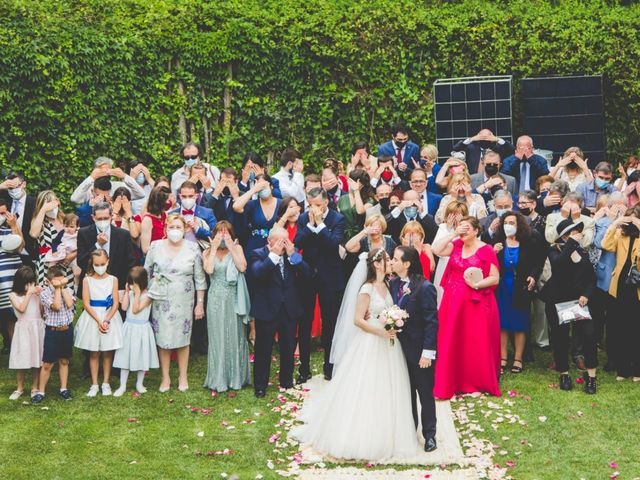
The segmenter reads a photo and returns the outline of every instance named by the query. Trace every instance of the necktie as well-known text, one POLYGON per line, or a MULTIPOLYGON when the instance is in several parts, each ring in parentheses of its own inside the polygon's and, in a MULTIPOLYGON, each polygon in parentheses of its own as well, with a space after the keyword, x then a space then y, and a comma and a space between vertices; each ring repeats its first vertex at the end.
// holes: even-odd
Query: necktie
POLYGON ((183 210, 182 213, 183 216, 190 215, 194 215, 194 211, 192 210, 183 210))
POLYGON ((410 282, 406 281, 402 281, 399 289, 397 295, 397 299, 399 300, 403 297, 405 288, 408 284, 410 282))
POLYGON ((12 206, 11 212, 14 216, 18 211, 20 206, 20 201, 18 200, 14 200, 12 206))
POLYGON ((284 256, 281 256, 279 262, 279 267, 282 278, 284 281, 285 275, 284 256))
POLYGON ((396 157, 398 166, 401 162, 402 164, 402 155, 401 150, 399 147, 397 150, 396 157))
POLYGON ((519 191, 522 192, 528 189, 528 186, 526 181, 526 177, 527 169, 528 165, 525 157, 522 158, 520 169, 520 182, 519 191))

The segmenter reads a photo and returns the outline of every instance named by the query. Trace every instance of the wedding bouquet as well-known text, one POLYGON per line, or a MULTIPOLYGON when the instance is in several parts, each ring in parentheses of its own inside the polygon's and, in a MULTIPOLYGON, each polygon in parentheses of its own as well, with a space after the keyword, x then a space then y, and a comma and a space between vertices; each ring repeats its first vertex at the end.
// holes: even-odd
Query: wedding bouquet
MULTIPOLYGON (((392 329, 398 332, 402 331, 402 328, 409 316, 408 312, 407 312, 396 305, 394 305, 385 309, 379 314, 379 318, 384 322, 384 328, 388 331, 392 329)), ((389 343, 393 346, 395 342, 393 338, 391 338, 389 343)))

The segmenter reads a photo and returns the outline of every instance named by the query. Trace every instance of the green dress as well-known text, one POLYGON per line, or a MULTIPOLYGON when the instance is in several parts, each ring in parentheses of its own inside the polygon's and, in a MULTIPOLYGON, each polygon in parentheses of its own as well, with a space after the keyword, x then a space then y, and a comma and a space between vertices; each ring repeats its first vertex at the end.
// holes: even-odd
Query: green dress
POLYGON ((208 367, 204 387, 221 392, 231 389, 238 390, 250 383, 249 351, 246 328, 249 319, 248 300, 249 296, 243 275, 233 268, 231 254, 227 254, 222 260, 214 259, 214 270, 210 277, 211 281, 208 296, 207 315, 208 337, 209 342, 208 353, 208 367))

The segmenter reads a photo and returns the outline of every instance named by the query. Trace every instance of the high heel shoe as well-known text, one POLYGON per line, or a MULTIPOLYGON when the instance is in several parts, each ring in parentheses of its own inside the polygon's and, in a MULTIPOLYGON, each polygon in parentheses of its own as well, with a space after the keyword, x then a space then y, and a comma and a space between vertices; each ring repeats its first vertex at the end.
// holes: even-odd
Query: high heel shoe
POLYGON ((506 358, 502 358, 501 361, 500 371, 500 375, 504 375, 505 371, 505 369, 507 366, 508 359, 506 358))
POLYGON ((511 368, 511 373, 518 374, 522 373, 523 369, 523 365, 522 360, 514 359, 514 362, 511 368), (516 366, 516 362, 517 362, 521 365, 520 366, 516 366))

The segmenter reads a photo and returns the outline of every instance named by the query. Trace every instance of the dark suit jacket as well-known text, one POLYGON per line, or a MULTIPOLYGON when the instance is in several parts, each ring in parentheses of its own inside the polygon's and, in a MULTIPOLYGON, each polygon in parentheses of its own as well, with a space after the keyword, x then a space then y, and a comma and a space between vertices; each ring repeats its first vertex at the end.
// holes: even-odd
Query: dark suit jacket
MULTIPOLYGON (((530 162, 529 189, 534 190, 537 179, 541 176, 549 174, 549 169, 547 161, 541 155, 534 154, 527 160, 530 162)), ((521 162, 514 154, 504 160, 501 173, 513 176, 516 180, 516 193, 520 192, 519 191, 521 162)))
MULTIPOLYGON (((27 251, 31 260, 35 262, 38 257, 38 251, 37 240, 32 238, 29 233, 35 207, 36 198, 32 196, 28 195, 25 198, 25 206, 23 215, 21 232, 25 243, 25 248, 27 251)), ((10 213, 13 204, 13 198, 7 194, 3 194, 2 197, 7 200, 7 208, 10 213)))
MULTIPOLYGON (((128 272, 136 263, 131 237, 128 231, 111 225, 110 229, 109 258, 108 273, 114 276, 118 279, 118 289, 124 289, 128 272)), ((82 269, 80 283, 83 280, 91 253, 96 249, 97 231, 95 224, 79 228, 77 241, 78 249, 77 264, 82 269)))
POLYGON ((291 320, 299 318, 303 315, 304 310, 301 298, 301 286, 304 282, 300 281, 311 276, 311 269, 303 259, 295 265, 291 264, 289 258, 284 254, 284 280, 282 277, 279 266, 273 263, 269 256, 269 251, 267 247, 262 248, 251 251, 249 255, 249 266, 252 277, 250 293, 251 301, 251 316, 258 321, 274 321, 283 303, 291 320))
MULTIPOLYGON (((387 223, 387 228, 386 233, 391 236, 398 245, 400 245, 400 234, 407 221, 406 217, 403 211, 396 219, 390 213, 385 216, 387 223)), ((417 221, 421 224, 425 232, 425 243, 432 243, 438 230, 438 226, 435 221, 433 215, 428 214, 421 218, 417 217, 417 221)))
POLYGON ((345 219, 343 215, 336 211, 329 209, 324 222, 326 227, 316 235, 308 227, 310 213, 306 212, 300 215, 298 222, 298 229, 294 241, 297 248, 303 251, 304 259, 313 270, 315 277, 322 288, 331 291, 341 291, 345 285, 343 263, 340 257, 338 248, 343 240, 345 228, 345 219))
POLYGON ((409 313, 409 317, 398 337, 401 343, 407 362, 411 364, 417 364, 424 349, 436 351, 437 347, 438 324, 437 307, 437 294, 434 285, 427 280, 418 281, 413 278, 408 285, 411 293, 403 298, 398 302, 398 293, 402 282, 398 277, 391 281, 390 288, 395 303, 409 313))
POLYGON ((500 154, 501 160, 511 155, 515 152, 514 146, 509 142, 505 141, 502 145, 496 142, 484 144, 473 142, 465 144, 463 139, 454 145, 453 150, 455 152, 465 152, 465 160, 470 174, 474 174, 477 173, 479 164, 484 151, 486 148, 490 148, 500 154))
MULTIPOLYGON (((424 162, 421 163, 420 158, 420 150, 418 145, 410 141, 409 141, 405 148, 403 162, 407 165, 407 169, 404 172, 398 171, 399 176, 403 179, 408 179, 410 173, 414 168, 413 160, 422 165, 424 162)), ((378 152, 377 156, 390 156, 396 158, 397 153, 392 141, 389 141, 378 146, 378 152)))

